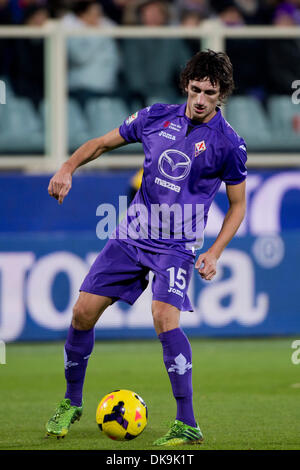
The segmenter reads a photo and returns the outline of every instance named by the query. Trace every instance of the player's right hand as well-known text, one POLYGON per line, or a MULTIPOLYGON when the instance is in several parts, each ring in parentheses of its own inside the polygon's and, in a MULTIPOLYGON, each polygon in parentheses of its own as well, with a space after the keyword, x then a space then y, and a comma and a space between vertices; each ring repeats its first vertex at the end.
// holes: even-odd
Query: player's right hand
POLYGON ((49 183, 48 190, 49 195, 53 197, 58 200, 59 204, 61 204, 71 188, 72 184, 72 176, 70 172, 60 169, 51 179, 49 183))
POLYGON ((217 263, 217 259, 215 255, 208 251, 207 252, 200 254, 197 261, 196 262, 195 267, 198 271, 202 279, 209 281, 213 279, 217 272, 216 267, 217 263))

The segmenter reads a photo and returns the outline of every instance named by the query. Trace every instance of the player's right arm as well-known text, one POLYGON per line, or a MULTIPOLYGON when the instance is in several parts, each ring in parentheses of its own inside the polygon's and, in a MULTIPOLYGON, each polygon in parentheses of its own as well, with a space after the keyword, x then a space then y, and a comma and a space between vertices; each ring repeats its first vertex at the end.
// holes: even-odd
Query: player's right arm
POLYGON ((87 163, 96 159, 104 153, 119 147, 128 143, 120 134, 119 127, 102 136, 88 141, 78 148, 64 164, 60 168, 51 179, 48 188, 48 194, 58 200, 61 205, 71 188, 72 184, 72 176, 77 168, 87 163))

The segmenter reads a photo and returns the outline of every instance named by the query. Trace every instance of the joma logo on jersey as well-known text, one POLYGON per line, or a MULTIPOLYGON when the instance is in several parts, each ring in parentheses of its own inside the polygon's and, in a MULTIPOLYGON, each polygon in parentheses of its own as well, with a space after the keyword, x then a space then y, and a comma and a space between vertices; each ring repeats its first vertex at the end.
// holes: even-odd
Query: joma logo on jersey
POLYGON ((164 132, 166 131, 162 131, 157 135, 164 137, 168 139, 173 140, 174 140, 175 142, 176 138, 174 135, 164 132))
POLYGON ((183 292, 178 289, 171 287, 168 289, 168 293, 173 293, 182 297, 183 299, 183 292))
POLYGON ((206 147, 205 142, 203 139, 202 141, 195 144, 195 157, 196 157, 201 153, 206 150, 206 147))

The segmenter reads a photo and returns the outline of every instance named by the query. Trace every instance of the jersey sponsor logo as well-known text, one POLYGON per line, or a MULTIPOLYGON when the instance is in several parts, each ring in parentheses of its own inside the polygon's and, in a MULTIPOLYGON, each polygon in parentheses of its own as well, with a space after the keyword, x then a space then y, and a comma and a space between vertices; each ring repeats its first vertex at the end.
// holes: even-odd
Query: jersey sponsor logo
POLYGON ((178 132, 180 132, 180 131, 182 128, 182 126, 178 124, 173 123, 171 122, 169 126, 169 128, 178 132))
POLYGON ((162 186, 172 190, 178 193, 179 193, 181 189, 180 186, 178 186, 170 182, 161 179, 157 177, 155 179, 155 183, 162 186))
POLYGON ((195 157, 196 157, 201 153, 206 150, 206 147, 205 142, 203 139, 202 141, 195 144, 195 157))
POLYGON ((158 135, 162 137, 164 137, 171 140, 175 141, 176 139, 177 138, 173 135, 165 132, 166 131, 161 131, 158 135))
POLYGON ((180 151, 171 149, 166 149, 160 156, 158 162, 158 168, 160 173, 165 177, 174 181, 184 180, 188 175, 190 171, 191 167, 191 161, 189 157, 184 153, 180 151))
POLYGON ((239 148, 245 152, 246 152, 246 148, 245 145, 240 145, 239 148))
POLYGON ((173 123, 169 121, 165 121, 164 124, 164 128, 170 127, 169 128, 172 130, 176 130, 174 131, 180 132, 180 131, 182 128, 182 126, 178 124, 173 123))
POLYGON ((137 112, 131 115, 126 119, 125 123, 128 125, 130 125, 138 116, 138 110, 137 112))

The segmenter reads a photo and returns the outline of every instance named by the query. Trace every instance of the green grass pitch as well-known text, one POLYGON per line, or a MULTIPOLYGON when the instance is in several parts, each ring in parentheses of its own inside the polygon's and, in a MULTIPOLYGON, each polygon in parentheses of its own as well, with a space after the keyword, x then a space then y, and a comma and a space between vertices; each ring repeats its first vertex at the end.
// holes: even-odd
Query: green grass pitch
MULTIPOLYGON (((85 408, 80 422, 74 423, 65 439, 45 438, 45 423, 53 412, 58 401, 63 398, 65 387, 63 368, 63 343, 7 344, 6 365, 0 365, 1 425, 0 450, 76 450, 154 450, 153 441, 167 431, 169 424, 175 417, 176 409, 169 382, 162 359, 161 345, 157 340, 139 341, 96 342, 94 351, 88 366, 84 391, 85 408), (147 427, 138 438, 127 442, 112 441, 99 431, 95 421, 96 406, 106 393, 119 388, 132 389, 142 396, 148 405, 149 419, 147 427)), ((181 447, 187 450, 260 450, 264 449, 283 450, 300 449, 300 365, 294 365, 291 361, 293 338, 276 338, 272 339, 191 339, 193 351, 193 370, 194 404, 197 419, 204 434, 205 441, 202 446, 181 447)))

